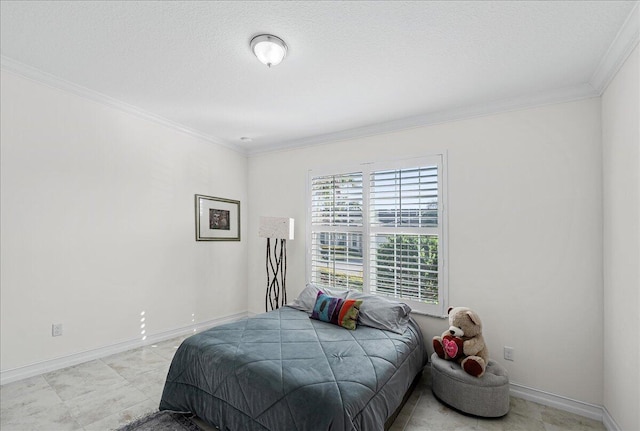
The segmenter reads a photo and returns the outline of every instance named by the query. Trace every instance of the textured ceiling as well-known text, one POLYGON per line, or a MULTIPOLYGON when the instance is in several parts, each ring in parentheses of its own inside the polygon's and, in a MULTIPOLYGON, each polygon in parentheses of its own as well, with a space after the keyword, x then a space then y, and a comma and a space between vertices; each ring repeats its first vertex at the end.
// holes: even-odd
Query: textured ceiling
POLYGON ((294 145, 302 145, 424 123, 447 117, 444 113, 478 113, 481 106, 496 106, 584 96, 599 91, 594 80, 631 12, 637 10, 637 2, 589 1, 353 2, 231 2, 1 1, 1 48, 3 67, 40 72, 169 122, 215 142, 252 153, 294 145), (259 33, 272 33, 285 40, 290 49, 283 63, 270 69, 258 62, 249 49, 250 38, 259 33), (251 137, 253 142, 242 142, 240 137, 251 137))

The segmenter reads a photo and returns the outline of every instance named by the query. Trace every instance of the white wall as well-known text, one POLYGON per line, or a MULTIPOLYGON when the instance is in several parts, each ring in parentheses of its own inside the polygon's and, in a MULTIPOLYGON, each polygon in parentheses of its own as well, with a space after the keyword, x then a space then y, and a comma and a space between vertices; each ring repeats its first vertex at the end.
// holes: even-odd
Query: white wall
MULTIPOLYGON (((140 312, 146 311, 147 334, 151 335, 246 311, 246 241, 213 243, 194 241, 194 194, 198 193, 240 200, 245 210, 247 201, 246 156, 76 95, 48 87, 3 71, 1 86, 1 317, 1 363, 3 371, 140 338, 140 312), (63 323, 64 335, 53 339, 51 335, 51 323, 63 323)), ((243 212, 243 234, 246 230, 246 216, 243 212)))
MULTIPOLYGON (((602 162, 600 98, 500 114, 247 158, 232 151, 98 103, 2 71, 1 199, 2 271, 1 278, 1 362, 3 371, 140 337, 139 313, 146 310, 148 335, 183 327, 202 322, 248 309, 255 313, 264 311, 264 240, 256 236, 259 215, 295 217, 297 239, 288 243, 289 261, 288 287, 290 299, 300 293, 305 281, 306 174, 309 169, 333 165, 338 157, 343 164, 413 157, 447 150, 449 166, 450 305, 469 305, 481 313, 492 357, 508 367, 512 382, 593 404, 605 404, 620 424, 628 424, 637 390, 620 391, 629 380, 616 361, 606 361, 605 374, 611 383, 603 384, 603 350, 602 162), (217 243, 194 242, 193 198, 195 192, 242 200, 242 241, 217 243), (516 362, 502 361, 502 345, 515 346, 516 362), (64 323, 64 336, 51 338, 50 323, 64 323), (590 352, 586 360, 578 355, 586 349, 590 352)), ((605 184, 608 188, 638 173, 638 164, 620 170, 617 164, 639 154, 625 147, 619 133, 633 134, 633 110, 627 112, 638 54, 611 85, 603 100, 605 184)), ((617 217, 627 217, 628 198, 605 192, 615 208, 605 226, 605 240, 612 251, 604 255, 608 290, 607 334, 615 332, 620 307, 638 321, 637 310, 627 298, 637 295, 637 272, 618 277, 610 257, 627 251, 614 234, 617 217)), ((428 340, 447 326, 445 320, 417 316, 428 340)), ((628 367, 638 368, 637 352, 628 367)))
POLYGON ((639 51, 637 46, 602 96, 604 231, 604 352, 604 406, 622 430, 640 430, 640 352, 639 348, 640 320, 640 110, 640 85, 639 51))
MULTIPOLYGON (((420 156, 448 150, 450 304, 470 306, 478 311, 485 324, 485 334, 493 357, 508 368, 512 382, 592 404, 602 405, 602 376, 602 217, 600 99, 592 99, 495 115, 316 146, 255 156, 249 159, 249 198, 253 207, 248 221, 249 261, 249 311, 264 312, 265 270, 264 240, 257 237, 257 222, 260 215, 287 216, 296 218, 296 240, 288 242, 289 266, 287 284, 290 298, 296 297, 305 284, 305 250, 306 174, 309 169, 333 165, 338 161, 345 164, 420 156), (502 360, 503 345, 515 347, 515 362, 502 360)), ((448 326, 445 320, 418 316, 426 338, 439 334, 448 326)))

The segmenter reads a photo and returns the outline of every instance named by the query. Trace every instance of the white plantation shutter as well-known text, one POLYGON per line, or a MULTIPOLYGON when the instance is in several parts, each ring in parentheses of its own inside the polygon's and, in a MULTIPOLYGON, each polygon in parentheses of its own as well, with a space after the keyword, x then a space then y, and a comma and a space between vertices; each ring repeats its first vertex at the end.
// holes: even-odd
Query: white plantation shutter
POLYGON ((358 290, 363 291, 363 258, 362 233, 344 233, 320 231, 312 234, 312 273, 311 282, 319 286, 358 290))
POLYGON ((439 300, 438 289, 438 237, 427 235, 385 234, 377 234, 372 236, 370 246, 371 292, 393 297, 437 304, 439 300))
POLYGON ((370 226, 397 227, 413 227, 417 228, 431 226, 437 226, 438 218, 438 170, 436 166, 427 166, 417 168, 389 170, 372 172, 370 176, 370 226))
POLYGON ((438 166, 427 166, 405 169, 399 169, 371 172, 370 179, 369 209, 370 215, 370 292, 393 297, 438 304, 438 166))
POLYGON ((363 213, 362 209, 363 193, 362 172, 317 177, 312 179, 311 206, 312 224, 326 226, 363 226, 363 213))
POLYGON ((362 290, 363 284, 363 184, 361 172, 315 177, 311 180, 311 223, 313 227, 311 241, 311 282, 321 286, 344 288, 362 290))
POLYGON ((397 298, 410 304, 414 311, 441 316, 446 315, 446 275, 444 253, 446 246, 445 230, 446 219, 444 210, 445 184, 443 172, 444 155, 390 163, 367 164, 345 173, 326 175, 309 172, 309 187, 311 199, 308 221, 308 281, 320 286, 346 288, 397 298))

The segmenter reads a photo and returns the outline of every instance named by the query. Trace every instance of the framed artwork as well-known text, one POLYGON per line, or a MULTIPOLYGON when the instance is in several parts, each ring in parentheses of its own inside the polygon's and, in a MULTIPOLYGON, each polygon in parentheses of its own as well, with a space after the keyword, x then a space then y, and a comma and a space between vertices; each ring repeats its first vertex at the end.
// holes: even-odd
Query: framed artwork
POLYGON ((195 194, 195 201, 196 231, 196 241, 240 241, 240 201, 195 194))

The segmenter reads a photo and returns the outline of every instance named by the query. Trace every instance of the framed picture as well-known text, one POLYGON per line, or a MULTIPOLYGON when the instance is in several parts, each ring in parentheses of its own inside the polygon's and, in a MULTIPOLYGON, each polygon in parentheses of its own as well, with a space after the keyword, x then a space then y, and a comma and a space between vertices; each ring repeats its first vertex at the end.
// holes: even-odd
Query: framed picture
POLYGON ((195 194, 195 201, 196 231, 196 241, 240 241, 240 201, 195 194))

